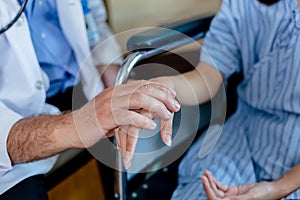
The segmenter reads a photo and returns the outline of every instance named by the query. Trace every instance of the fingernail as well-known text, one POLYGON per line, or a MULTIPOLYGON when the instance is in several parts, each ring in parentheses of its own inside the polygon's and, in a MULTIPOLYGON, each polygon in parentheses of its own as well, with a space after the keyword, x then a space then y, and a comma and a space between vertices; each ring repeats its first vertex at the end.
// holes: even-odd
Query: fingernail
POLYGON ((124 165, 125 169, 128 170, 131 166, 131 161, 130 161, 124 165))
POLYGON ((181 106, 177 100, 174 100, 174 105, 176 109, 180 109, 181 106))
POLYGON ((131 166, 131 162, 133 155, 134 154, 128 151, 127 151, 125 152, 124 153, 124 160, 123 158, 124 163, 124 167, 126 170, 131 166))
POLYGON ((128 161, 128 157, 126 152, 122 152, 122 155, 124 163, 126 163, 128 161))
POLYGON ((131 152, 127 151, 127 154, 128 162, 132 162, 131 161, 133 158, 133 152, 131 152))
POLYGON ((171 146, 172 144, 172 139, 170 135, 166 135, 165 138, 165 143, 167 146, 171 146))
POLYGON ((130 166, 127 164, 129 163, 124 160, 124 168, 127 170, 130 166))
POLYGON ((123 164, 125 169, 128 169, 127 163, 128 163, 126 158, 124 156, 123 158, 123 164))

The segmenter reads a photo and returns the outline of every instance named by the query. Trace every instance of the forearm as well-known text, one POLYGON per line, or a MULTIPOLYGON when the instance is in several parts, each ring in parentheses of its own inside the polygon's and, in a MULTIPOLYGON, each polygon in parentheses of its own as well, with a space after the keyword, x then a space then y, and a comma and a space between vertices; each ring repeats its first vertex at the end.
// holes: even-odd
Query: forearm
POLYGON ((97 68, 101 78, 106 88, 114 86, 117 73, 119 69, 119 64, 111 64, 107 66, 103 65, 99 65, 97 68))
POLYGON ((78 148, 91 147, 108 133, 116 128, 120 126, 131 126, 151 130, 155 129, 156 125, 151 119, 136 112, 133 110, 144 110, 163 120, 169 120, 171 117, 171 112, 176 112, 180 109, 176 104, 174 98, 175 96, 172 90, 156 83, 137 81, 136 81, 116 87, 107 89, 79 109, 72 112, 56 116, 46 115, 23 119, 15 123, 10 130, 7 141, 7 149, 10 159, 13 164, 28 162, 48 157, 67 149, 72 148, 78 148))
POLYGON ((65 114, 56 116, 46 115, 28 118, 23 119, 17 122, 12 128, 9 134, 7 142, 7 147, 8 153, 13 164, 15 164, 33 161, 49 157, 58 153, 66 149, 71 148, 73 143, 75 139, 73 136, 75 136, 75 127, 72 118, 72 113, 65 114))
POLYGON ((176 92, 181 104, 186 105, 195 105, 203 103, 209 101, 218 91, 223 80, 222 75, 215 69, 204 63, 200 63, 193 71, 185 73, 181 75, 174 77, 175 87, 176 92))
POLYGON ((278 193, 278 197, 281 198, 287 196, 296 190, 300 188, 300 178, 299 180, 300 174, 300 163, 290 170, 279 179, 274 182, 276 190, 278 193))

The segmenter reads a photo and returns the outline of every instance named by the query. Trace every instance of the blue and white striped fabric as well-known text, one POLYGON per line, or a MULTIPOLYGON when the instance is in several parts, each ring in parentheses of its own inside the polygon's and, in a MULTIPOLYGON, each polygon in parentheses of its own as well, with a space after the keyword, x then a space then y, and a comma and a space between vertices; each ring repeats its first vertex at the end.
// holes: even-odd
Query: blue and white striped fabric
MULTIPOLYGON (((273 180, 278 178, 294 166, 300 162, 300 9, 296 0, 282 0, 271 6, 266 6, 255 0, 223 0, 221 9, 213 21, 205 40, 204 47, 206 53, 202 53, 201 60, 217 68, 227 79, 232 73, 240 71, 244 74, 244 79, 238 88, 238 108, 236 112, 226 123, 220 138, 218 142, 210 154, 203 159, 197 157, 203 140, 203 136, 192 146, 180 165, 179 170, 179 184, 173 195, 172 199, 206 199, 200 178, 205 169, 209 169, 222 183, 230 185, 237 185, 266 180, 273 180)), ((286 197, 290 199, 300 199, 300 190, 286 197)))

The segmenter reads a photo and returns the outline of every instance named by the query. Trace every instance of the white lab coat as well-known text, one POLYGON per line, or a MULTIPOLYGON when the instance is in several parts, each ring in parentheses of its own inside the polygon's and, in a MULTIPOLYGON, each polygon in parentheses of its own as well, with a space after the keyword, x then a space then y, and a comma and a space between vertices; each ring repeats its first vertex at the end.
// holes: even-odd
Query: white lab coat
MULTIPOLYGON (((0 36, 0 125, 1 129, 0 134, 0 194, 8 189, 21 180, 29 176, 36 174, 45 173, 50 170, 56 159, 48 159, 26 164, 12 166, 7 150, 6 145, 8 134, 14 123, 25 117, 34 116, 43 113, 57 113, 57 109, 45 104, 46 92, 49 86, 49 81, 46 75, 41 69, 39 65, 31 39, 26 17, 23 12, 21 17, 16 24, 0 36)), ((115 40, 111 40, 102 47, 93 52, 93 56, 87 57, 90 52, 85 25, 82 8, 80 0, 58 0, 56 1, 60 23, 63 31, 74 52, 78 64, 81 66, 79 74, 83 87, 84 92, 87 98, 91 99, 103 89, 103 84, 99 76, 95 66, 99 64, 108 64, 114 61, 120 54, 119 48, 115 40)), ((105 23, 106 13, 101 1, 97 0, 90 0, 90 5, 100 31, 102 40, 111 35, 105 23)), ((14 17, 20 6, 17 0, 0 0, 0 28, 5 25, 14 17)))

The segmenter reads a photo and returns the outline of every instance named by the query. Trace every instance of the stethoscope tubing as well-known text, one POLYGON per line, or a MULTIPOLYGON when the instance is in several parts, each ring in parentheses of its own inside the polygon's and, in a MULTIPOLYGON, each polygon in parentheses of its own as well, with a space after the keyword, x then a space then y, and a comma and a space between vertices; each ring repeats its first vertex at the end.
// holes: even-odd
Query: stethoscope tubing
POLYGON ((26 5, 28 1, 29 0, 24 0, 22 3, 20 8, 17 14, 16 15, 7 25, 0 29, 0 34, 4 33, 6 31, 14 25, 18 20, 25 9, 26 5))

